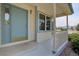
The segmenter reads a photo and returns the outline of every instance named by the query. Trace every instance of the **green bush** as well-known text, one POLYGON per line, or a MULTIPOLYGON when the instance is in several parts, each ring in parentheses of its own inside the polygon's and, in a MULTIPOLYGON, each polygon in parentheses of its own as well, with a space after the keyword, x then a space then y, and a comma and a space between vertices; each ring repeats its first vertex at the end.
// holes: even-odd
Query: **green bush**
POLYGON ((71 41, 72 45, 72 49, 79 55, 79 34, 75 33, 71 33, 73 34, 69 34, 68 40, 71 41))
POLYGON ((69 37, 69 41, 74 42, 75 42, 79 41, 79 34, 75 33, 72 33, 71 35, 70 33, 68 39, 69 37))

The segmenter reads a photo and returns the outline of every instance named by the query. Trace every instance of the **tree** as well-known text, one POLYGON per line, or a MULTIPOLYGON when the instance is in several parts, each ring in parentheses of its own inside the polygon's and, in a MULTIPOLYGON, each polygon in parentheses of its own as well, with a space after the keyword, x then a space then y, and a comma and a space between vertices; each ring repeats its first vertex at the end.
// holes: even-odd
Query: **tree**
POLYGON ((76 29, 78 32, 79 30, 79 24, 77 24, 76 29))

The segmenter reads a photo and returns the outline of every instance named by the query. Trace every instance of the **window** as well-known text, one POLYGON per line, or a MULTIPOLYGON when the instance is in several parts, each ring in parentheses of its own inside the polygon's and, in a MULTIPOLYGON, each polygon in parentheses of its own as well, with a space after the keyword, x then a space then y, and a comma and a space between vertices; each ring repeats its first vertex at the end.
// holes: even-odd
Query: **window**
POLYGON ((46 17, 46 30, 50 30, 50 26, 51 20, 50 22, 50 17, 46 17))
POLYGON ((44 14, 40 13, 39 14, 39 23, 38 21, 39 26, 39 30, 48 31, 46 30, 51 30, 50 26, 51 28, 51 18, 48 16, 44 14))
POLYGON ((40 24, 40 30, 45 30, 45 15, 39 14, 40 24))

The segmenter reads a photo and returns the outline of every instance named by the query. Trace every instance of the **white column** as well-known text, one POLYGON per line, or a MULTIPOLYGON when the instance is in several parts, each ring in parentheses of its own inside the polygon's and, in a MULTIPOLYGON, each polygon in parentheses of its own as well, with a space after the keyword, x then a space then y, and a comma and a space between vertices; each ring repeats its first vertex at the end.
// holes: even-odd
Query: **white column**
POLYGON ((68 14, 66 17, 67 29, 68 31, 68 14))
MULTIPOLYGON (((66 18, 67 30, 67 35, 68 33, 68 16, 67 14, 66 18)), ((67 36, 67 38, 68 38, 68 37, 67 36)))
POLYGON ((0 46, 1 44, 1 3, 0 5, 0 46))
POLYGON ((56 3, 54 3, 53 6, 53 18, 54 22, 53 27, 54 27, 53 34, 53 53, 57 52, 55 51, 55 47, 56 41, 55 43, 56 35, 56 3))

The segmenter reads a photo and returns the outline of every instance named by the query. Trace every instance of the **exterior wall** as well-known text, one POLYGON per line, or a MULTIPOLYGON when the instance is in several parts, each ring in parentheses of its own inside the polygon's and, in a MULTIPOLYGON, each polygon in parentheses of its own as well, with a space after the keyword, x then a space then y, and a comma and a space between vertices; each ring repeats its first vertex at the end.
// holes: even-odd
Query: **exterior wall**
POLYGON ((28 40, 31 40, 29 41, 34 40, 35 40, 35 6, 29 5, 30 4, 26 4, 20 3, 22 4, 18 3, 14 3, 10 5, 14 5, 18 7, 22 8, 26 10, 28 10, 28 40), (30 9, 32 12, 33 13, 30 13, 30 9))
POLYGON ((1 44, 1 3, 0 5, 0 46, 1 44))
POLYGON ((56 50, 60 48, 68 39, 68 35, 67 31, 62 31, 64 32, 56 32, 56 37, 55 44, 55 48, 56 50))
POLYGON ((42 42, 42 41, 51 39, 51 32, 49 31, 47 32, 41 32, 37 33, 37 42, 42 42))

